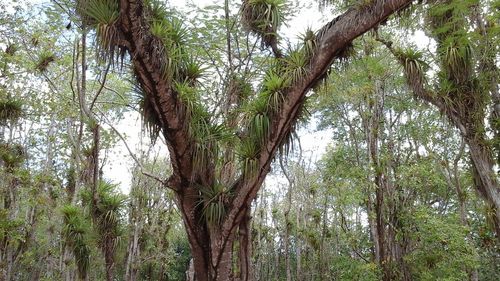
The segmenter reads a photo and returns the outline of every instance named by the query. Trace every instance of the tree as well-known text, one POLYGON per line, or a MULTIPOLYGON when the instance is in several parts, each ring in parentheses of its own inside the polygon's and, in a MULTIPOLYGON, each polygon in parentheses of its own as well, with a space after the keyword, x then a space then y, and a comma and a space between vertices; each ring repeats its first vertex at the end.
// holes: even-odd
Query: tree
POLYGON ((491 207, 490 215, 493 219, 495 232, 500 240, 500 188, 498 184, 498 176, 494 169, 494 165, 498 164, 499 154, 493 155, 498 147, 499 132, 498 127, 500 113, 498 83, 499 72, 495 59, 498 53, 497 45, 498 29, 491 21, 495 18, 487 13, 490 9, 483 10, 483 5, 490 6, 499 5, 494 3, 473 1, 430 1, 430 6, 426 15, 426 21, 430 36, 435 40, 437 47, 437 58, 433 63, 439 67, 436 79, 431 79, 427 73, 429 65, 422 52, 411 49, 404 50, 393 46, 393 42, 378 38, 394 55, 403 67, 408 86, 412 89, 414 96, 438 108, 460 132, 468 147, 477 191, 491 207), (490 127, 485 122, 488 116, 488 109, 491 105, 490 127), (491 140, 488 131, 493 138, 491 140))
MULTIPOLYGON (((154 133, 161 132, 167 143, 173 171, 166 184, 174 191, 187 233, 194 261, 196 280, 228 280, 232 278, 233 250, 236 234, 239 234, 239 280, 251 280, 249 257, 249 239, 250 205, 270 169, 271 162, 279 150, 286 151, 291 139, 296 122, 303 111, 307 93, 325 77, 332 62, 346 55, 346 51, 355 38, 377 26, 393 13, 410 5, 412 0, 365 1, 353 6, 315 33, 310 32, 301 45, 289 51, 280 50, 278 42, 278 30, 283 17, 283 0, 242 1, 240 21, 245 28, 260 38, 263 45, 272 49, 275 58, 268 61, 267 72, 261 80, 258 93, 241 102, 235 102, 229 98, 237 94, 229 86, 224 94, 229 110, 213 115, 210 107, 204 105, 197 82, 201 68, 182 41, 186 32, 180 21, 167 12, 159 2, 151 1, 79 0, 77 4, 77 10, 81 17, 83 30, 90 26, 96 30, 99 51, 104 59, 111 60, 128 52, 137 83, 143 93, 143 106, 154 133)), ((231 37, 228 33, 228 60, 231 65, 231 37)))

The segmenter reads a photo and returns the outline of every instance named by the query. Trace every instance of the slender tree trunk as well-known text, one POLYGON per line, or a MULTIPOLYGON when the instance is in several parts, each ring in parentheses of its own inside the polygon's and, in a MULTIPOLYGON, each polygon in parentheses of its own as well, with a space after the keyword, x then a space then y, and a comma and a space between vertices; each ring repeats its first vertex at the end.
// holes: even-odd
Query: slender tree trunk
POLYGON ((477 189, 481 196, 486 199, 487 203, 491 205, 493 210, 492 217, 497 238, 500 242, 500 190, 497 177, 493 169, 493 161, 491 151, 488 150, 484 144, 485 141, 478 140, 477 138, 465 138, 469 147, 470 155, 473 162, 473 173, 477 189))

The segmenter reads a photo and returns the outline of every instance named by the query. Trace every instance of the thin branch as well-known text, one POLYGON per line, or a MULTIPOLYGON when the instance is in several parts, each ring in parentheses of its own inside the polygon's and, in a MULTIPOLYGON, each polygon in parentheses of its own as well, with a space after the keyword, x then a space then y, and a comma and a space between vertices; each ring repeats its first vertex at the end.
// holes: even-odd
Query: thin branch
POLYGON ((121 140, 125 146, 129 154, 133 159, 136 164, 139 168, 142 174, 155 180, 162 184, 164 186, 166 186, 167 181, 158 177, 145 169, 134 153, 132 151, 127 142, 123 136, 112 124, 103 112, 98 108, 95 109, 101 114, 102 119, 117 135, 121 140))

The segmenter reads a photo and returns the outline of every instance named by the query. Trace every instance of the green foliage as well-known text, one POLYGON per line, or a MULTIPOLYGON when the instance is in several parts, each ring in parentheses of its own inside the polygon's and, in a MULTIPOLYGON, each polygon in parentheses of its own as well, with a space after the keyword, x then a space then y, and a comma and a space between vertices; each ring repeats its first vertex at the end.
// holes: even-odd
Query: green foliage
POLYGON ((79 276, 83 281, 86 277, 90 266, 90 258, 91 252, 88 239, 87 237, 89 229, 89 225, 81 209, 77 206, 68 204, 61 208, 61 212, 63 216, 63 228, 62 232, 63 236, 66 240, 67 245, 71 248, 76 261, 79 276))
POLYGON ((278 28, 282 25, 284 18, 283 10, 286 2, 282 0, 247 0, 243 2, 241 9, 241 16, 242 22, 245 28, 258 36, 262 39, 263 43, 269 46, 272 38, 276 37, 278 28))
POLYGON ((0 100, 0 125, 5 125, 9 122, 15 122, 23 116, 24 112, 22 107, 23 105, 22 101, 13 99, 11 98, 3 98, 3 96, 0 100))
POLYGON ((26 153, 25 149, 22 145, 13 143, 10 144, 6 143, 0 143, 0 158, 5 166, 9 171, 13 171, 13 169, 18 168, 25 161, 26 157, 26 153))
POLYGON ((422 83, 425 83, 425 74, 429 66, 423 59, 423 53, 417 50, 415 50, 410 48, 406 50, 397 50, 396 54, 398 58, 402 64, 404 68, 404 72, 409 85, 414 89, 420 89, 422 83))
POLYGON ((335 271, 335 280, 344 280, 371 281, 380 280, 380 274, 379 269, 376 264, 372 263, 367 263, 362 261, 358 259, 355 259, 346 255, 340 255, 332 260, 331 266, 334 273, 335 271))
POLYGON ((205 187, 203 186, 199 188, 201 195, 201 199, 199 204, 203 206, 203 216, 209 225, 216 226, 222 222, 226 215, 226 209, 230 201, 232 194, 230 187, 225 186, 221 183, 216 182, 213 186, 209 187, 205 187))
POLYGON ((151 21, 149 22, 161 21, 167 18, 168 17, 168 13, 167 8, 164 1, 158 0, 144 0, 144 5, 146 9, 147 16, 146 17, 151 21))
POLYGON ((305 32, 299 36, 300 40, 301 40, 303 45, 304 53, 308 58, 312 57, 315 53, 316 47, 316 35, 314 31, 312 29, 308 28, 305 32))
POLYGON ((467 229, 457 224, 457 218, 444 218, 434 214, 425 208, 420 208, 406 219, 411 221, 415 228, 411 233, 413 241, 418 241, 408 259, 413 274, 420 280, 462 280, 467 279, 468 274, 466 269, 477 267, 478 257, 475 250, 467 239, 467 229))
POLYGON ((296 83, 300 81, 304 77, 308 74, 306 66, 307 67, 309 60, 307 52, 301 48, 297 48, 290 51, 288 55, 283 59, 284 65, 284 73, 282 74, 290 79, 292 83, 296 83))
POLYGON ((94 221, 97 232, 98 230, 99 236, 98 241, 99 245, 107 251, 114 251, 119 243, 122 232, 121 224, 123 219, 123 211, 126 201, 126 197, 117 192, 117 185, 105 181, 101 181, 98 186, 97 191, 97 201, 95 206, 93 206, 93 196, 90 190, 88 189, 82 191, 81 196, 83 201, 89 210, 90 214, 94 221))
POLYGON ((55 61, 55 57, 53 53, 50 51, 43 51, 39 56, 36 64, 35 69, 41 72, 45 72, 51 62, 55 61))
POLYGON ((240 160, 241 168, 242 173, 247 177, 252 177, 256 175, 258 171, 257 170, 259 162, 258 156, 260 151, 259 145, 251 139, 247 139, 242 141, 239 147, 237 154, 240 160))
POLYGON ((105 25, 109 26, 114 24, 114 22, 118 19, 119 13, 119 4, 117 0, 78 0, 78 5, 79 11, 84 19, 90 19, 90 23, 98 25, 105 25))

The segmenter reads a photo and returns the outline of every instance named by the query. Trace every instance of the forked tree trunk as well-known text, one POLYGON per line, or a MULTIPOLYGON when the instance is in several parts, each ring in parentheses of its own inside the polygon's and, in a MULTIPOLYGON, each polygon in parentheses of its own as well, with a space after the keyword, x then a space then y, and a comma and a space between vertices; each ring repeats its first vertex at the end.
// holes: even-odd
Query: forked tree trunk
MULTIPOLYGON (((159 38, 151 33, 149 20, 143 0, 119 0, 119 19, 109 29, 114 39, 105 38, 100 42, 106 44, 103 49, 108 50, 110 58, 119 53, 123 54, 128 51, 137 81, 144 93, 144 98, 150 105, 165 138, 168 148, 173 169, 167 185, 175 192, 178 206, 184 223, 192 252, 196 281, 232 280, 233 245, 239 227, 244 238, 242 244, 250 245, 249 220, 248 212, 251 204, 270 169, 272 161, 281 146, 285 143, 292 132, 309 90, 325 77, 332 63, 354 39, 377 26, 395 12, 409 6, 412 0, 384 0, 370 1, 369 5, 350 8, 341 16, 324 26, 315 42, 315 51, 308 61, 306 74, 283 90, 283 100, 270 118, 268 131, 260 146, 259 151, 251 160, 255 165, 254 172, 240 171, 238 178, 231 187, 233 191, 228 203, 224 218, 218 225, 209 225, 203 216, 199 186, 211 187, 216 180, 225 180, 215 169, 218 155, 210 155, 202 164, 194 166, 193 160, 196 150, 197 141, 190 132, 188 124, 190 119, 186 105, 164 71, 168 71, 169 52, 159 38)), ((250 247, 244 247, 240 255, 248 255, 244 258, 240 257, 240 269, 251 280, 249 257, 250 247)), ((273 54, 281 53, 277 45, 273 43, 273 54)), ((249 136, 242 136, 242 141, 248 140, 249 136)))

